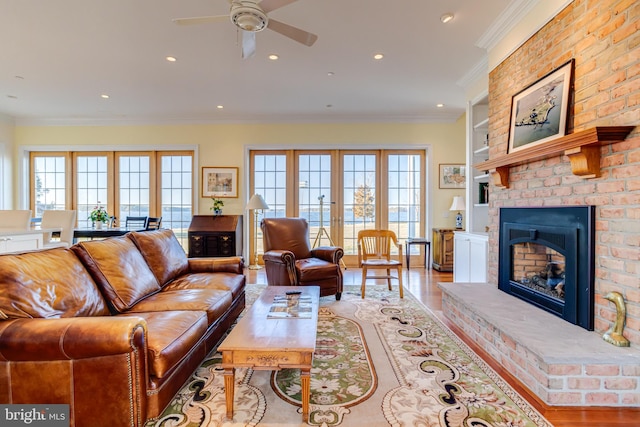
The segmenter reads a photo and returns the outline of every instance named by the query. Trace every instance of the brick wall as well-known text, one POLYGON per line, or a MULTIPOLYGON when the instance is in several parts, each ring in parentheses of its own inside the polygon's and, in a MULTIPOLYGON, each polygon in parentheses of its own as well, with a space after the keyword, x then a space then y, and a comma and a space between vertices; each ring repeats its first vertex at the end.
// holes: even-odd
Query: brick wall
MULTIPOLYGON (((491 72, 489 77, 490 159, 507 153, 511 102, 512 96, 569 60, 574 59, 574 89, 568 117, 568 133, 597 126, 640 125, 640 3, 636 0, 576 0, 491 72)), ((500 207, 520 206, 596 205, 596 308, 595 328, 599 334, 607 330, 615 318, 615 308, 603 296, 610 291, 619 291, 624 295, 627 305, 627 321, 625 336, 636 346, 640 346, 640 127, 636 127, 625 141, 602 147, 601 176, 593 179, 583 179, 573 175, 567 157, 560 156, 511 168, 509 189, 491 188, 490 213, 489 282, 498 283, 498 216, 500 207)))

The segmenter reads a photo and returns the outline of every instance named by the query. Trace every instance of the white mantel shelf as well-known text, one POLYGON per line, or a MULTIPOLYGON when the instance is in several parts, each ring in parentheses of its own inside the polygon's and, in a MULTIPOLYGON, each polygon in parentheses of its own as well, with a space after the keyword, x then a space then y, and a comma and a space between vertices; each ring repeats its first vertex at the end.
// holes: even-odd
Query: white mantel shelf
POLYGON ((569 157, 573 174, 585 178, 592 178, 600 175, 600 146, 623 141, 636 126, 606 126, 604 127, 596 127, 573 133, 542 144, 530 147, 473 165, 477 169, 483 171, 489 171, 493 184, 497 187, 509 188, 509 168, 515 166, 560 155, 565 155, 569 157))

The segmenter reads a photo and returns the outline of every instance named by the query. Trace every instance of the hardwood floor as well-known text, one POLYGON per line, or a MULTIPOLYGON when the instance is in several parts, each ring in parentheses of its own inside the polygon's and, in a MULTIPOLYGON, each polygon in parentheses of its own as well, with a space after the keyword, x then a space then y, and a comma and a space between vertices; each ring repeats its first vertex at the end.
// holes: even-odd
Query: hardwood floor
MULTIPOLYGON (((405 268, 403 278, 405 288, 428 307, 482 358, 556 427, 627 427, 640 425, 640 408, 610 408, 572 407, 552 408, 545 405, 507 371, 487 354, 476 346, 469 338, 450 322, 446 318, 441 311, 441 292, 437 285, 438 282, 452 282, 452 273, 443 273, 430 269, 415 267, 408 271, 405 268)), ((361 285, 361 269, 349 267, 344 272, 344 284, 353 285, 361 285)), ((259 270, 246 270, 247 284, 259 283, 266 284, 266 277, 263 269, 259 270)))

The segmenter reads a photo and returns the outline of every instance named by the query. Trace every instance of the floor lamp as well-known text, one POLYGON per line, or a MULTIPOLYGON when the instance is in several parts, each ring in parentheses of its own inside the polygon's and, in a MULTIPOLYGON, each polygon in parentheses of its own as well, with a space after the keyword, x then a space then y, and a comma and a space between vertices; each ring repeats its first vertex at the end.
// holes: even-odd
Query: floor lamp
POLYGON ((260 194, 254 194, 249 201, 246 206, 246 210, 253 210, 255 216, 254 245, 254 263, 247 267, 252 270, 257 270, 262 268, 258 263, 258 252, 257 248, 258 240, 258 218, 259 210, 269 209, 269 207, 263 198, 260 194))

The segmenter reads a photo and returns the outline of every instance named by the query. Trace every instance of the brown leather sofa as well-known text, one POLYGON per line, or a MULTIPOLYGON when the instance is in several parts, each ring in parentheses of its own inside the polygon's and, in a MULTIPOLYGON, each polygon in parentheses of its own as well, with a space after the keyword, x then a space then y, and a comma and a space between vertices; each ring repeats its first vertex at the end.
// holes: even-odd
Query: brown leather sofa
POLYGON ((264 218, 261 223, 263 234, 264 253, 263 257, 268 285, 295 286, 315 285, 320 287, 320 296, 335 295, 337 300, 340 300, 343 289, 343 276, 340 261, 344 254, 343 248, 333 246, 311 248, 309 241, 309 227, 305 218, 264 218))
POLYGON ((130 232, 124 237, 78 243, 70 248, 59 248, 42 251, 0 255, 0 344, 0 403, 29 404, 70 404, 70 426, 143 426, 147 420, 158 416, 235 320, 245 306, 245 279, 241 258, 188 258, 171 230, 130 232))

